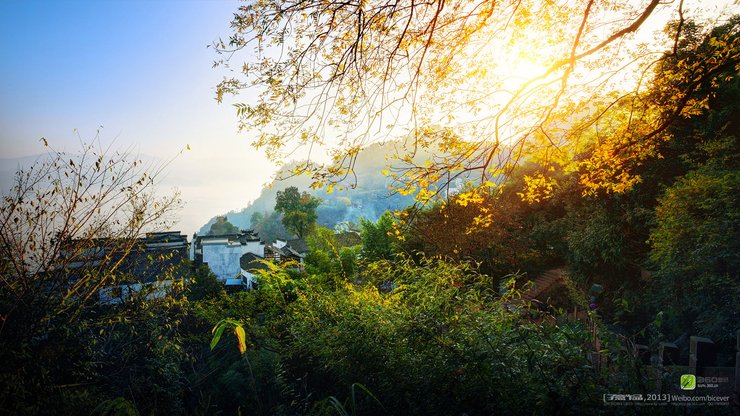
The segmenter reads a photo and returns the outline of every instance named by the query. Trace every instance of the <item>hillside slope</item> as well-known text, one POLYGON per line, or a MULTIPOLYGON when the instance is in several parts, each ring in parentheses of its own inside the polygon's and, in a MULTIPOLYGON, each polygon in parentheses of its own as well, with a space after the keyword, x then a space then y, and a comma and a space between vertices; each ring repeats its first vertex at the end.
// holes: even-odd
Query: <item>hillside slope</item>
MULTIPOLYGON (((280 180, 275 180, 267 187, 263 188, 260 196, 243 209, 225 214, 229 222, 242 229, 252 227, 251 216, 257 212, 273 212, 277 192, 292 186, 322 199, 323 203, 318 209, 318 224, 331 228, 342 222, 358 223, 360 218, 376 221, 385 210, 402 209, 413 203, 413 196, 392 195, 389 191, 390 180, 381 173, 387 166, 386 155, 394 152, 392 143, 370 145, 360 153, 355 164, 355 171, 357 175, 357 185, 354 189, 336 190, 328 195, 324 189, 310 190, 311 178, 304 176, 296 176, 280 180)), ((199 234, 205 234, 217 217, 213 217, 200 229, 199 234)), ((295 163, 284 166, 282 171, 286 172, 295 167, 295 163)))

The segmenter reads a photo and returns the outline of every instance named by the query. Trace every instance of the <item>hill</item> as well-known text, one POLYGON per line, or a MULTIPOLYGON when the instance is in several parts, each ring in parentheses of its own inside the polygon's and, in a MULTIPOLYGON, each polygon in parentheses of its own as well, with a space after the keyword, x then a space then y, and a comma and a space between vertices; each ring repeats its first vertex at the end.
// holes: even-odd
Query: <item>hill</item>
MULTIPOLYGON (((357 186, 353 189, 336 190, 328 195, 324 189, 310 189, 311 179, 305 176, 295 176, 280 180, 275 180, 268 186, 262 189, 260 196, 243 209, 225 214, 229 222, 241 229, 252 228, 251 218, 254 213, 273 212, 277 192, 292 186, 322 199, 323 203, 317 209, 319 225, 331 228, 343 222, 358 223, 360 218, 376 221, 387 210, 401 209, 413 203, 413 196, 391 195, 388 189, 391 181, 381 173, 387 166, 386 155, 394 153, 394 142, 370 145, 359 154, 354 168, 357 176, 357 186)), ((199 234, 205 234, 218 217, 213 217, 200 229, 199 234)), ((296 162, 284 166, 280 173, 286 173, 296 166, 296 162)))

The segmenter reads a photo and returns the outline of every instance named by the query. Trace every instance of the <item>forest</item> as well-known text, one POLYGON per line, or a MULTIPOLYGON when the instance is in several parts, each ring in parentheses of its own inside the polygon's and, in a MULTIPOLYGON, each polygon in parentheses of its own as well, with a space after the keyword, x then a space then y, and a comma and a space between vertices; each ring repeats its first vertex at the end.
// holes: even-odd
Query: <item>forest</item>
MULTIPOLYGON (((542 113, 522 142, 498 143, 498 132, 479 141, 464 140, 472 132, 429 123, 413 136, 414 146, 435 156, 427 164, 404 153, 383 173, 407 206, 358 221, 359 246, 337 240, 334 230, 312 223, 293 233, 306 239, 309 251, 301 264, 264 262, 255 290, 227 291, 206 266, 162 271, 157 280, 173 282, 164 297, 151 299, 144 290, 115 305, 99 302, 99 289, 129 281, 124 265, 137 237, 149 230, 167 230, 181 202, 178 195, 162 196, 152 187, 163 168, 143 165, 129 155, 87 145, 74 155, 49 148, 52 158, 17 174, 14 189, 3 195, 0 221, 0 414, 187 415, 334 415, 653 414, 730 414, 737 411, 737 396, 723 406, 607 406, 606 395, 680 392, 678 378, 656 369, 655 356, 665 341, 676 346, 676 361, 688 362, 693 336, 712 340, 716 367, 735 367, 740 319, 740 159, 740 18, 735 16, 714 27, 702 27, 681 17, 670 26, 676 42, 648 67, 640 91, 577 110, 562 96, 577 59, 588 59, 595 50, 575 54, 547 73, 556 76, 553 107, 536 107, 542 113), (102 238, 116 242, 115 253, 89 268, 78 268, 102 238), (559 272, 559 282, 533 296, 539 276, 559 272), (463 178, 464 185, 450 193, 453 178, 463 178), (635 347, 645 345, 648 358, 635 347)), ((280 18, 296 13, 309 15, 297 29, 308 35, 313 24, 342 30, 344 9, 333 2, 315 16, 300 8, 301 2, 264 2, 247 5, 234 16, 235 35, 221 50, 249 44, 242 26, 262 29, 260 42, 276 42, 280 18)), ((353 168, 364 146, 345 141, 333 164, 300 163, 288 169, 310 178, 306 185, 351 194, 353 168)), ((367 91, 354 76, 397 71, 397 59, 384 66, 362 67, 380 58, 339 36, 333 40, 358 53, 338 74, 352 89, 335 104, 342 117, 355 118, 367 91)), ((306 97, 285 85, 309 85, 324 72, 276 75, 270 61, 261 63, 259 79, 293 104, 306 97)), ((259 106, 235 106, 245 129, 282 121, 268 99, 259 106)), ((487 10, 464 8, 469 18, 461 22, 438 13, 442 35, 459 26, 473 39, 487 10)), ((400 34, 379 20, 380 12, 364 21, 368 45, 400 34)), ((401 38, 397 50, 428 50, 434 65, 455 67, 434 51, 456 45, 419 44, 401 38)), ((257 146, 278 152, 284 138, 266 131, 257 146)), ((291 47, 305 47, 306 55, 286 54, 297 62, 322 55, 299 37, 291 47)), ((276 126, 284 132, 302 129, 291 115, 276 126)), ((242 83, 224 81, 218 94, 239 93, 242 83)), ((274 219, 291 215, 279 203, 274 219)), ((518 110, 532 110, 532 102, 517 102, 518 110)), ((445 86, 454 73, 436 75, 445 86)), ((575 15, 563 13, 548 18, 569 20, 575 15)), ((320 199, 304 196, 320 211, 320 199)), ((413 73, 409 85, 426 75, 413 73)))

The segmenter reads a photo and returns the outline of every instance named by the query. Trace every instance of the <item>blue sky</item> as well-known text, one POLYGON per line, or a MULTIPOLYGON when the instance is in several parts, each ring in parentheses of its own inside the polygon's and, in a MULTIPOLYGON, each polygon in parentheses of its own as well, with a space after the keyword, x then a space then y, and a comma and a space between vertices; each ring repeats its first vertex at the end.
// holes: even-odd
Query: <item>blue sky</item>
POLYGON ((0 4, 0 159, 16 158, 44 152, 39 141, 43 135, 55 148, 73 151, 79 148, 78 139, 92 140, 99 126, 103 126, 100 137, 103 142, 115 141, 117 147, 132 146, 143 155, 169 159, 188 145, 193 149, 177 158, 163 184, 165 190, 176 185, 187 204, 177 227, 188 233, 195 231, 212 216, 245 206, 258 195, 262 185, 269 180, 274 168, 249 146, 249 138, 237 134, 235 113, 230 105, 217 105, 214 99, 214 87, 224 74, 211 67, 216 55, 207 45, 221 36, 228 37, 230 17, 239 5, 237 1, 132 1, 114 0, 92 1, 34 1, 2 0, 0 4))
MULTIPOLYGON (((93 140, 99 126, 104 126, 99 137, 103 143, 114 141, 117 148, 132 147, 146 157, 170 159, 189 145, 192 150, 182 153, 171 165, 162 186, 166 190, 177 186, 187 206, 181 211, 181 221, 175 228, 191 234, 213 216, 242 208, 257 197, 262 186, 269 181, 276 168, 249 145, 249 137, 237 134, 235 111, 229 104, 216 105, 213 89, 225 73, 211 67, 217 55, 207 46, 220 37, 228 38, 230 20, 240 3, 232 0, 102 0, 94 1, 72 0, 43 1, 27 0, 0 0, 0 166, 0 185, 5 186, 12 175, 8 168, 17 158, 43 153, 40 138, 45 137, 54 148, 72 151, 79 149, 78 135, 84 140, 93 140)), ((722 11, 732 0, 715 0, 701 3, 711 17, 729 15, 722 11)), ((663 25, 664 21, 656 17, 653 27, 643 31, 648 36, 663 25)), ((241 94, 238 99, 243 102, 250 102, 249 94, 241 94)), ((690 2, 693 9, 700 2, 690 2)))

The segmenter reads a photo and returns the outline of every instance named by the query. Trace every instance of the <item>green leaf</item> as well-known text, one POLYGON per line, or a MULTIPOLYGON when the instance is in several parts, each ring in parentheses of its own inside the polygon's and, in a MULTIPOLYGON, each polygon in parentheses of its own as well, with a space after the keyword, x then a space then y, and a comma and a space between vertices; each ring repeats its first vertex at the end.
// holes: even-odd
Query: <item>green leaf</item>
POLYGON ((214 335, 210 344, 210 349, 213 350, 218 343, 220 339, 227 324, 224 322, 220 322, 222 323, 217 324, 212 331, 214 335))
POLYGON ((330 404, 332 405, 339 415, 344 416, 349 416, 349 414, 343 405, 337 398, 333 396, 329 396, 327 399, 330 404))

